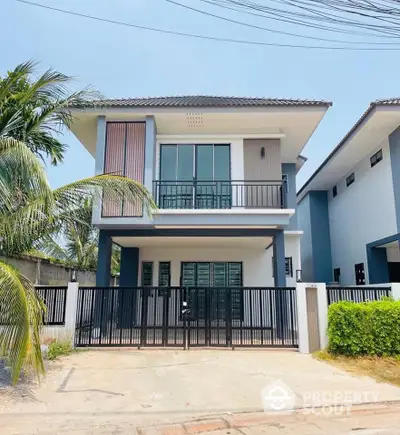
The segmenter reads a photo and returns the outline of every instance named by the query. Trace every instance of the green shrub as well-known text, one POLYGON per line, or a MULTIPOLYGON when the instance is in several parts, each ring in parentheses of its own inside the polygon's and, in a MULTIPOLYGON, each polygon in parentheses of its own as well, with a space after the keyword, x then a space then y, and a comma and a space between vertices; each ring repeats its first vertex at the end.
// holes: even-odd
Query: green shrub
POLYGON ((51 341, 48 345, 47 357, 49 360, 53 360, 58 358, 59 356, 68 355, 74 351, 71 341, 59 341, 53 340, 55 341, 51 341))
POLYGON ((367 355, 390 356, 400 355, 400 301, 394 301, 386 298, 385 300, 362 303, 358 303, 343 301, 330 305, 328 311, 328 336, 329 340, 328 351, 334 354, 353 355, 367 355))

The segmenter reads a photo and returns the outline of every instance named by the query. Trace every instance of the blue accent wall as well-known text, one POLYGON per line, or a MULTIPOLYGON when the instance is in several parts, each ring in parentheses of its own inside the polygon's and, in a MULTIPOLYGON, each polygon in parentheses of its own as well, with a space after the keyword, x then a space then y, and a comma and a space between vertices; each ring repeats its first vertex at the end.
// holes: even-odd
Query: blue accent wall
POLYGON ((309 191, 310 199, 310 211, 312 235, 313 264, 314 278, 316 282, 329 282, 333 280, 331 248, 329 221, 328 198, 328 191, 309 191))
MULTIPOLYGON (((291 208, 296 209, 297 207, 296 192, 296 167, 295 163, 282 163, 282 174, 288 175, 287 176, 288 189, 287 196, 287 205, 286 203, 287 208, 291 208)), ((298 217, 296 212, 290 219, 289 226, 285 229, 292 230, 298 230, 298 217)))
POLYGON ((333 281, 332 261, 330 235, 329 222, 328 191, 310 191, 301 201, 298 206, 299 226, 303 233, 301 241, 302 277, 302 281, 321 282, 329 282, 333 281))
POLYGON ((100 230, 99 236, 98 251, 98 261, 96 275, 96 286, 110 286, 110 274, 111 260, 112 240, 108 232, 104 230, 100 230))
POLYGON ((369 278, 369 284, 374 284, 385 283, 389 282, 389 273, 387 259, 387 252, 385 248, 380 248, 369 246, 367 245, 366 249, 367 249, 368 272, 369 278))
POLYGON ((389 143, 391 163, 393 184, 394 193, 395 201, 396 219, 397 223, 397 231, 400 232, 400 127, 399 127, 389 135, 389 143))
POLYGON ((133 247, 132 248, 122 247, 121 250, 120 275, 120 279, 119 282, 121 287, 134 287, 138 286, 139 259, 139 248, 133 247))
POLYGON ((310 206, 310 196, 307 194, 299 203, 297 207, 297 211, 299 228, 303 233, 300 240, 301 252, 301 258, 302 280, 306 282, 313 282, 314 280, 313 260, 312 241, 312 231, 311 227, 310 206))
POLYGON ((273 255, 274 263, 273 261, 274 275, 274 285, 277 287, 286 287, 286 279, 285 256, 284 231, 279 229, 273 239, 273 255))

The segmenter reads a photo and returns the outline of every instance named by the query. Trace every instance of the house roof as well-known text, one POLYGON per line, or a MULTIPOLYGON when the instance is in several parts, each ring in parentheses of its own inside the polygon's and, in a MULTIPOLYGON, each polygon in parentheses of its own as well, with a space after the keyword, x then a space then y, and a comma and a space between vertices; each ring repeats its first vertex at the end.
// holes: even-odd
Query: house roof
POLYGON ((205 107, 242 107, 297 106, 323 106, 328 107, 333 104, 327 101, 319 100, 291 99, 259 98, 215 96, 196 95, 192 96, 175 96, 155 97, 133 98, 107 99, 98 100, 87 105, 90 106, 96 104, 107 107, 158 107, 156 108, 165 107, 205 107))
POLYGON ((394 97, 396 98, 383 99, 379 99, 371 102, 367 109, 353 126, 346 134, 336 147, 335 147, 327 157, 305 183, 298 192, 297 195, 298 200, 301 200, 304 195, 309 187, 310 184, 314 179, 324 168, 337 154, 362 127, 369 117, 374 113, 377 108, 384 106, 400 106, 400 97, 394 97))

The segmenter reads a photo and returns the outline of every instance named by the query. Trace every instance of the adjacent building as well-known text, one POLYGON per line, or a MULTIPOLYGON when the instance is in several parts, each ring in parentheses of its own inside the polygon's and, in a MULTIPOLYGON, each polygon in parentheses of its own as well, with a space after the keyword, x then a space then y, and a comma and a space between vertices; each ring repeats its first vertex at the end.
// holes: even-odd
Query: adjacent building
POLYGON ((400 98, 374 101, 357 122, 304 185, 297 194, 299 227, 304 233, 301 241, 302 277, 303 281, 338 282, 343 285, 359 285, 392 282, 400 282, 400 253, 399 249, 400 231, 400 98))
MULTIPOLYGON (((138 286, 262 287, 294 285, 300 265, 300 231, 296 209, 296 174, 305 160, 300 153, 331 104, 323 101, 194 96, 173 97, 106 100, 97 105, 74 110, 73 132, 96 160, 96 174, 112 173, 126 176, 142 183, 153 195, 158 207, 150 217, 145 214, 141 203, 113 202, 105 200, 94 208, 93 222, 100 230, 99 255, 97 286, 108 286, 112 242, 121 246, 120 286, 138 286)), ((384 151, 384 165, 388 158, 384 151)))

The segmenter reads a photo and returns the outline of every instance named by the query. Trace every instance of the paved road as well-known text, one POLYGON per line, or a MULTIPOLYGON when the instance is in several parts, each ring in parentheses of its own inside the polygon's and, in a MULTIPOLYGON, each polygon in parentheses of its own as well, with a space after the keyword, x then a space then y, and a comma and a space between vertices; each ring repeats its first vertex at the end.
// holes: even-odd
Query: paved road
MULTIPOLYGON (((221 418, 225 419, 238 414, 255 412, 264 417, 263 402, 267 394, 267 405, 280 406, 284 408, 311 406, 322 407, 338 413, 338 418, 342 418, 340 409, 332 405, 345 405, 345 410, 358 403, 372 402, 372 407, 377 402, 400 401, 400 389, 390 385, 377 383, 370 378, 352 376, 331 366, 295 352, 193 350, 189 351, 159 350, 137 351, 93 351, 75 354, 54 364, 41 386, 33 388, 22 397, 10 398, 0 391, 0 410, 1 434, 37 434, 44 435, 57 433, 88 434, 119 433, 134 434, 138 427, 156 429, 173 423, 188 422, 198 419, 221 418)), ((279 428, 281 434, 300 433, 281 428, 274 423, 269 429, 279 428)), ((230 431, 233 435, 237 429, 233 426, 219 430, 230 431)), ((300 413, 288 417, 297 419, 305 416, 300 413)), ((319 425, 306 423, 314 430, 319 425)))

